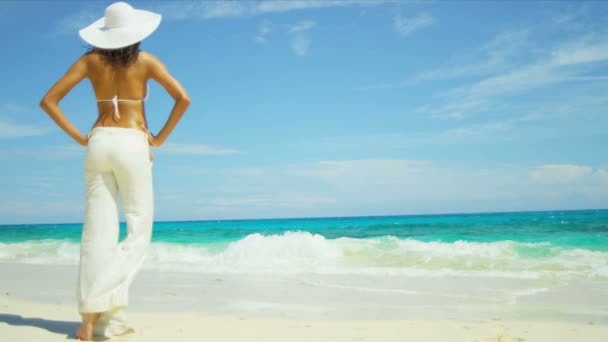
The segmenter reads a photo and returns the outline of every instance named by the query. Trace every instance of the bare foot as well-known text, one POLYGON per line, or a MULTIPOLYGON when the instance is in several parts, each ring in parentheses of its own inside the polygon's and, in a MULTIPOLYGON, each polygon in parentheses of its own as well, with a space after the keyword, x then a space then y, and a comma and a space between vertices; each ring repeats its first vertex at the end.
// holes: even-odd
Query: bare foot
POLYGON ((133 334, 135 333, 135 330, 133 328, 129 328, 129 329, 122 333, 115 336, 121 337, 133 334))
POLYGON ((92 338, 95 325, 96 321, 97 321, 101 314, 99 313, 84 313, 83 316, 83 322, 76 332, 76 338, 80 340, 86 341, 90 341, 92 338))

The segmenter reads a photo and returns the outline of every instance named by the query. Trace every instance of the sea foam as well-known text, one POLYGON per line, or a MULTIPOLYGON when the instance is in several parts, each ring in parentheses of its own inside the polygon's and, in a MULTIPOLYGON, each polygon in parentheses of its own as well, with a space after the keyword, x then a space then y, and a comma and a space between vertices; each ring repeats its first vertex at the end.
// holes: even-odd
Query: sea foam
MULTIPOLYGON (((300 273, 393 275, 482 276, 522 278, 558 277, 608 278, 608 253, 581 249, 570 249, 554 246, 549 243, 525 243, 512 241, 484 242, 429 242, 386 236, 371 238, 344 238, 328 239, 321 235, 300 231, 289 231, 284 233, 265 235, 256 232, 233 242, 188 244, 157 242, 151 244, 144 268, 190 272, 247 273, 287 274, 300 273)), ((59 240, 42 240, 16 243, 0 243, 0 262, 60 264, 78 264, 79 247, 77 243, 59 240)))

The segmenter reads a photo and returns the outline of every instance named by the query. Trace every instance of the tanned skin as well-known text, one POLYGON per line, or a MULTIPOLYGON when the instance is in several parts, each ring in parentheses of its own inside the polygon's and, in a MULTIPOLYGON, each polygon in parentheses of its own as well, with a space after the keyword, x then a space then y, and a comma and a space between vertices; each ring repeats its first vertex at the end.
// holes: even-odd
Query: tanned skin
POLYGON ((164 87, 171 97, 175 100, 175 104, 163 128, 155 136, 148 131, 143 102, 118 102, 120 119, 114 121, 113 117, 114 109, 111 102, 97 102, 98 116, 93 127, 120 127, 138 129, 148 133, 150 146, 161 146, 176 126, 190 104, 190 97, 182 86, 169 72, 159 59, 151 54, 140 50, 136 63, 127 67, 112 67, 103 62, 102 56, 94 51, 79 58, 59 80, 49 90, 40 103, 41 108, 54 120, 56 124, 78 143, 83 146, 87 146, 88 140, 87 135, 83 134, 68 120, 59 106, 59 102, 68 94, 71 89, 87 77, 91 82, 96 98, 100 100, 109 99, 116 95, 121 99, 143 99, 146 95, 146 85, 149 79, 153 79, 164 87))
MULTIPOLYGON (((151 78, 159 83, 175 101, 175 103, 165 124, 156 136, 148 130, 143 101, 133 102, 118 102, 120 117, 116 122, 113 117, 114 109, 112 102, 97 102, 98 116, 92 127, 119 127, 136 129, 147 133, 150 146, 161 146, 169 136, 187 109, 190 103, 190 97, 181 85, 169 72, 159 59, 151 54, 140 50, 136 61, 128 67, 121 66, 115 67, 109 65, 102 60, 102 55, 98 52, 94 51, 80 57, 69 69, 50 89, 40 102, 40 106, 54 121, 63 130, 80 145, 87 146, 88 142, 88 137, 77 129, 66 117, 58 103, 69 93, 72 88, 86 78, 90 80, 97 100, 110 99, 116 95, 121 99, 143 99, 146 95, 146 84, 151 78)), ((81 340, 91 340, 95 324, 102 313, 82 313, 83 321, 76 333, 76 337, 81 340)))

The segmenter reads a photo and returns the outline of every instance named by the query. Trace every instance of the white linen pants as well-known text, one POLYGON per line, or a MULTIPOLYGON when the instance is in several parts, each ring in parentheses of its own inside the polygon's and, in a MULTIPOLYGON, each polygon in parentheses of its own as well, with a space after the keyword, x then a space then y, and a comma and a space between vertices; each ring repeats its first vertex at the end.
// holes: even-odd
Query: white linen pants
POLYGON ((134 276, 142 264, 151 239, 154 206, 153 201, 152 164, 150 158, 150 149, 146 133, 135 129, 111 127, 100 127, 91 129, 84 166, 86 193, 85 215, 81 242, 80 261, 77 289, 79 313, 102 313, 95 330, 96 335, 117 335, 127 331, 125 308, 128 306, 128 290, 134 276), (127 236, 119 243, 119 220, 117 194, 120 194, 127 226, 127 236))

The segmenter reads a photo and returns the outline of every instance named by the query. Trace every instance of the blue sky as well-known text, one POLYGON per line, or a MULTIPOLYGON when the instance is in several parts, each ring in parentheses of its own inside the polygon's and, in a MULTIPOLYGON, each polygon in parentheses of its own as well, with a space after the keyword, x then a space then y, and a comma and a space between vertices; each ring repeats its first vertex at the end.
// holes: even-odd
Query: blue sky
MULTIPOLYGON (((142 44, 142 48, 158 56, 187 89, 194 102, 164 147, 155 150, 156 220, 174 220, 405 214, 495 211, 606 208, 608 201, 608 26, 608 2, 445 1, 321 1, 175 2, 131 2, 132 6, 163 13, 161 27, 142 44)), ((48 89, 86 49, 76 32, 99 17, 110 2, 5 2, 0 2, 0 29, 4 31, 0 66, 5 81, 0 94, 0 223, 82 222, 84 191, 82 171, 84 149, 69 139, 37 106, 40 99, 48 89)), ((86 133, 97 116, 91 86, 85 80, 60 103, 70 120, 86 133)), ((152 132, 160 129, 172 105, 171 98, 153 82, 146 108, 152 132)))

